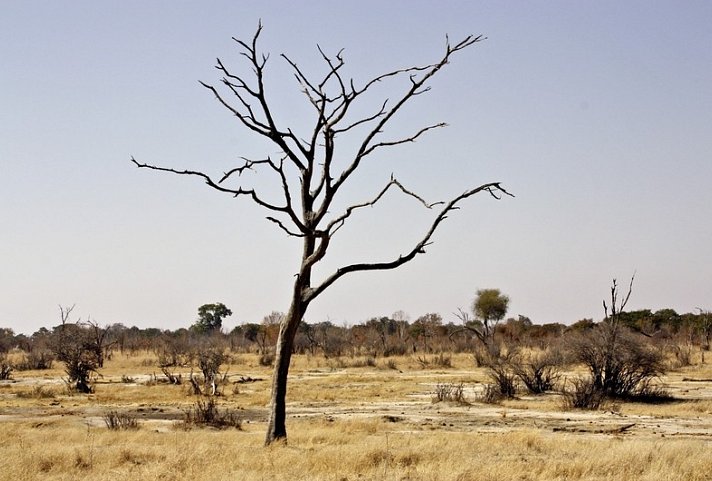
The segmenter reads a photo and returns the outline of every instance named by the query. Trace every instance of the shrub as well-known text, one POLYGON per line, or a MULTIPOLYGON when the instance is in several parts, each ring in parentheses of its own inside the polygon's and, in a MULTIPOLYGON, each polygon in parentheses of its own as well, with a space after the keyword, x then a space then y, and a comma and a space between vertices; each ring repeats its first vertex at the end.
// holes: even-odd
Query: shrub
POLYGON ((91 331, 83 325, 78 323, 64 323, 56 328, 52 338, 52 350, 58 360, 64 363, 67 376, 66 382, 70 390, 83 393, 90 393, 94 391, 91 385, 92 376, 97 373, 101 359, 95 348, 95 343, 91 331))
POLYGON ((497 404, 502 401, 503 397, 499 389, 496 385, 492 384, 485 384, 482 392, 477 396, 477 400, 484 403, 489 404, 497 404))
POLYGON ((13 366, 10 363, 6 358, 5 355, 0 355, 0 380, 7 380, 11 379, 11 375, 13 370, 13 366))
POLYGON ((665 387, 651 383, 643 383, 629 398, 629 400, 637 402, 653 404, 661 404, 675 402, 676 400, 665 387))
POLYGON ((560 376, 560 368, 562 361, 560 356, 550 351, 542 353, 533 354, 524 359, 522 356, 516 356, 510 362, 513 372, 522 382, 530 393, 535 394, 539 394, 553 390, 560 376))
POLYGON ((385 367, 392 370, 396 370, 398 369, 396 361, 393 359, 387 359, 385 363, 385 367))
POLYGON ((206 400, 198 400, 193 406, 185 412, 184 423, 187 426, 208 426, 222 429, 231 427, 240 430, 242 429, 242 422, 239 415, 235 411, 228 409, 220 410, 214 398, 210 398, 206 400))
POLYGON ((441 353, 428 359, 424 356, 418 356, 417 360, 422 368, 452 368, 452 359, 450 355, 447 355, 441 352, 441 353))
POLYGON ((371 356, 366 356, 362 358, 358 358, 354 359, 349 363, 342 361, 342 368, 345 367, 359 368, 364 367, 376 367, 377 363, 375 357, 371 356))
POLYGON ((452 402, 460 404, 468 404, 464 395, 464 388, 463 383, 456 384, 448 383, 438 383, 436 386, 433 398, 433 402, 452 402))
POLYGON ((653 379, 664 373, 664 369, 661 354, 643 343, 638 337, 626 328, 619 325, 615 322, 604 321, 593 329, 572 339, 571 348, 573 357, 588 369, 593 386, 607 396, 614 398, 624 398, 632 396, 643 387, 649 385, 653 379))
POLYGON ((517 388, 516 376, 508 363, 503 361, 490 365, 488 375, 493 382, 494 387, 497 389, 502 398, 513 398, 516 396, 517 388))
POLYGON ((602 406, 606 398, 605 392, 595 384, 594 380, 590 378, 574 378, 571 382, 573 387, 569 389, 565 387, 563 391, 563 397, 564 407, 568 409, 580 409, 597 410, 602 406))
POLYGON ((480 359, 475 361, 486 367, 488 376, 492 382, 492 389, 496 389, 500 398, 514 398, 517 391, 517 386, 516 375, 512 365, 518 355, 516 350, 510 349, 504 353, 499 349, 493 350, 489 349, 485 351, 480 351, 483 353, 480 359))
POLYGON ((103 418, 104 421, 108 429, 113 430, 127 430, 138 429, 138 422, 136 418, 126 413, 120 413, 116 411, 109 411, 103 418))

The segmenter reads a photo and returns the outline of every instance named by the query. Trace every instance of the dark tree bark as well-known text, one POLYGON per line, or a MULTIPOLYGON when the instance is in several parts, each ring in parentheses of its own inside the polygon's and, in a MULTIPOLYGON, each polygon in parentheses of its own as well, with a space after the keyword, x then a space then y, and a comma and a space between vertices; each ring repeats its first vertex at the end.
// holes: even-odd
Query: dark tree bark
POLYGON ((448 63, 452 55, 482 40, 481 36, 469 36, 453 46, 448 41, 442 58, 432 64, 396 69, 373 78, 360 87, 341 73, 345 63, 341 52, 330 57, 319 47, 319 52, 327 67, 327 73, 317 81, 310 80, 295 62, 285 55, 281 56, 288 64, 315 114, 313 125, 304 138, 290 128, 277 125, 265 90, 264 77, 268 56, 258 51, 257 44, 262 28, 260 24, 250 42, 235 39, 252 72, 250 77, 235 74, 218 59, 216 67, 222 76, 223 90, 201 82, 245 128, 275 144, 283 155, 278 159, 244 159, 241 164, 227 172, 218 180, 200 170, 181 170, 142 163, 132 158, 132 163, 141 168, 200 177, 212 188, 238 198, 246 197, 268 212, 267 218, 287 234, 301 239, 303 243, 301 262, 294 284, 289 311, 281 322, 278 337, 266 444, 286 437, 286 400, 288 372, 296 333, 310 303, 340 278, 354 272, 395 269, 425 252, 437 227, 460 202, 480 192, 486 192, 498 199, 509 194, 498 182, 487 183, 466 191, 447 202, 428 203, 392 176, 374 197, 354 203, 334 215, 334 200, 364 160, 377 150, 415 141, 428 131, 446 126, 442 123, 427 125, 411 135, 402 138, 383 139, 384 128, 408 101, 429 90, 427 82, 448 63), (412 249, 389 261, 382 262, 345 264, 317 283, 312 284, 312 268, 323 259, 334 236, 356 211, 375 205, 391 189, 414 199, 428 209, 438 208, 432 222, 421 239, 414 243, 412 249), (406 78, 406 86, 396 100, 379 103, 371 115, 353 118, 349 109, 377 84, 400 77, 406 78), (254 189, 229 185, 246 170, 262 170, 272 175, 281 188, 281 198, 275 201, 264 197, 254 189), (361 142, 352 157, 335 159, 336 136, 354 134, 358 128, 362 133, 361 142))

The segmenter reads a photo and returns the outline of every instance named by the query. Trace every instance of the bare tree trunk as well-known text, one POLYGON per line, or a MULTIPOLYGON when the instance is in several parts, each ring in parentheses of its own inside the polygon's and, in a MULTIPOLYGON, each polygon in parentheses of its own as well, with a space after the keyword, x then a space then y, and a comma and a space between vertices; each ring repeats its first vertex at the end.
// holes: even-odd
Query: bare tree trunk
MULTIPOLYGON (((295 280, 291 305, 286 316, 282 319, 276 344, 275 363, 272 381, 269 421, 264 445, 268 445, 275 441, 286 439, 287 435, 286 428, 286 399, 288 375, 295 337, 299 326, 304 316, 309 303, 305 298, 306 291, 310 289, 311 277, 311 267, 304 262, 295 280)), ((305 237, 304 244, 303 259, 307 260, 314 251, 314 240, 310 237, 305 237)))
MULTIPOLYGON (((302 319, 306 308, 301 300, 299 292, 295 292, 295 297, 287 315, 282 320, 276 345, 276 353, 274 371, 272 378, 269 421, 265 442, 266 446, 277 440, 286 439, 286 399, 288 374, 295 336, 298 326, 302 319)), ((299 279, 295 285, 295 291, 301 290, 299 279)))

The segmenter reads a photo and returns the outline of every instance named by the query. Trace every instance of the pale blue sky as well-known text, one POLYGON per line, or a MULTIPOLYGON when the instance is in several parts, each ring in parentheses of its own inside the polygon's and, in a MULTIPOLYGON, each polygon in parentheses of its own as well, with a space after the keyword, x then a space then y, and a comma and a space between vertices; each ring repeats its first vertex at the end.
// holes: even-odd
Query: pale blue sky
MULTIPOLYGON (((460 1, 328 2, 102 2, 8 1, 0 3, 0 325, 27 333, 58 323, 58 304, 77 304, 76 314, 96 321, 176 329, 194 322, 198 305, 219 301, 234 309, 227 328, 243 321, 258 321, 271 310, 286 310, 292 277, 298 264, 299 244, 287 238, 250 205, 212 191, 197 180, 138 170, 128 161, 132 155, 144 162, 221 173, 240 156, 274 154, 237 125, 197 81, 216 82, 215 57, 240 65, 231 36, 250 38, 260 17, 264 24, 262 47, 271 54, 268 86, 280 119, 299 129, 307 125, 299 89, 277 54, 287 53, 307 71, 321 73, 316 43, 333 53, 344 47, 349 73, 360 82, 391 68, 431 62, 442 53, 445 34, 456 40, 472 32, 489 38, 459 55, 432 83, 432 92, 415 100, 392 125, 393 135, 442 120, 451 126, 370 160, 347 198, 359 202, 379 189, 392 173, 429 200, 445 199, 487 181, 500 181, 518 197, 497 202, 485 196, 469 200, 443 224, 427 254, 395 272, 357 274, 338 283, 309 308, 308 321, 356 322, 404 309, 412 318, 438 311, 448 322, 458 307, 468 307, 477 288, 498 287, 512 297, 510 315, 525 314, 537 322, 572 322, 585 317, 599 318, 612 276, 626 281, 637 271, 630 309, 672 307, 682 313, 712 306, 712 29, 712 2, 531 2, 460 1)), ((414 203, 394 196, 339 233, 323 273, 352 260, 386 260, 409 248, 425 229, 428 218, 414 203)))

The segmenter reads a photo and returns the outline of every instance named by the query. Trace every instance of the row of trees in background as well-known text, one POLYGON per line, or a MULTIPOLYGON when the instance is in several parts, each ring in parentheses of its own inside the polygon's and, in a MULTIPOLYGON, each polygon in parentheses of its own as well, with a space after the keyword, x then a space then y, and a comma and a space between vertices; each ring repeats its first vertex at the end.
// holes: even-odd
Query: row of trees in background
MULTIPOLYGON (((294 345, 294 353, 333 357, 358 355, 381 356, 401 355, 409 353, 469 352, 477 345, 499 345, 503 343, 524 346, 545 347, 566 334, 590 331, 600 324, 590 319, 584 319, 569 325, 558 323, 536 324, 524 315, 504 320, 509 299, 494 288, 479 291, 471 313, 459 310, 457 322, 445 322, 438 313, 427 313, 413 320, 401 310, 389 316, 375 317, 353 326, 339 325, 330 321, 311 323, 304 322, 299 326, 294 345)), ((25 353, 27 359, 19 368, 47 368, 53 358, 60 361, 73 355, 66 350, 79 349, 92 359, 81 361, 102 367, 105 359, 119 353, 128 355, 148 350, 158 353, 165 364, 181 364, 180 357, 207 344, 238 352, 258 352, 268 358, 274 346, 283 314, 275 311, 265 316, 260 323, 243 323, 226 332, 222 327, 222 320, 232 313, 224 304, 218 303, 201 306, 198 311, 198 319, 192 326, 175 330, 129 327, 119 323, 103 326, 92 320, 72 322, 69 318, 72 308, 61 308, 61 323, 50 329, 42 328, 30 336, 15 333, 9 328, 0 329, 0 354, 17 348, 25 353), (68 339, 73 339, 78 346, 73 346, 68 339)), ((676 345, 696 345, 708 350, 712 331, 712 313, 700 310, 696 313, 679 314, 669 308, 653 312, 648 309, 616 313, 616 323, 659 344, 672 342, 676 345)))

